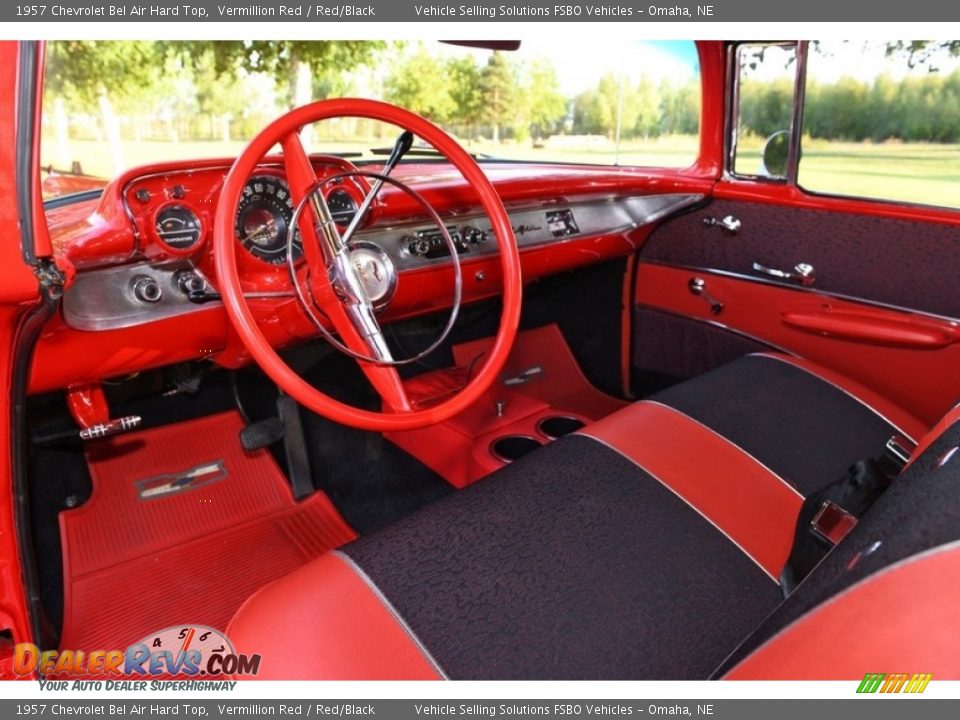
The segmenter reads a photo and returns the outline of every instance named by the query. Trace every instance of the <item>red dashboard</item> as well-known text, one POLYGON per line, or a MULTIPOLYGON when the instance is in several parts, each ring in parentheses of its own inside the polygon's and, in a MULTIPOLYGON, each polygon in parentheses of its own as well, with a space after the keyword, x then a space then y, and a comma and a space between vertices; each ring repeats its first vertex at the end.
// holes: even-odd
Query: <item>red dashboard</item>
MULTIPOLYGON (((136 169, 110 181, 99 197, 54 206, 46 213, 57 258, 72 272, 60 311, 47 325, 35 355, 29 390, 36 392, 93 382, 179 361, 206 357, 231 368, 249 361, 245 349, 233 332, 217 295, 212 239, 213 219, 230 160, 206 160, 136 169)), ((483 165, 509 212, 522 259, 524 281, 631 253, 662 218, 700 201, 712 184, 674 172, 592 167, 493 163, 483 165)), ((237 252, 239 274, 251 308, 271 342, 278 347, 316 334, 292 291, 286 251, 297 257, 299 236, 286 230, 294 208, 285 184, 282 160, 268 156, 248 182, 236 214, 235 235, 246 252, 237 252)), ((396 268, 398 280, 380 315, 385 322, 448 308, 454 289, 450 254, 437 246, 437 235, 423 208, 405 193, 385 185, 355 238, 381 251, 396 268)), ((497 295, 501 291, 496 243, 472 189, 448 163, 418 162, 399 165, 392 175, 415 189, 438 212, 458 245, 465 303, 497 295)), ((313 156, 311 161, 337 223, 345 226, 369 189, 366 178, 346 175, 357 168, 339 157, 313 156)))

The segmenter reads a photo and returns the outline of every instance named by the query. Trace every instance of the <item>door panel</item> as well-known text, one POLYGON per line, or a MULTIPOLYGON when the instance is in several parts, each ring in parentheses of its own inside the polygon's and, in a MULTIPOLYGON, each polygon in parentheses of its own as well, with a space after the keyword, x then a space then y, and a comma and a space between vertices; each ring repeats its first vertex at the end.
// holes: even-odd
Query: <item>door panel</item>
MULTIPOLYGON (((638 263, 635 299, 634 346, 677 341, 676 333, 665 337, 661 323, 649 321, 649 311, 666 312, 728 330, 745 338, 806 358, 842 373, 878 392, 931 426, 960 396, 960 346, 956 322, 842 299, 821 292, 644 261, 638 263), (824 333, 797 321, 797 317, 813 317, 824 323, 831 318, 842 318, 843 333, 828 328, 824 333), (705 281, 704 289, 712 300, 690 293, 690 281, 695 277, 705 281), (900 334, 912 326, 917 330, 906 343, 900 334), (929 333, 937 342, 918 342, 929 333), (718 314, 712 311, 711 304, 723 304, 718 314)), ((672 368, 675 377, 687 377, 704 371, 704 359, 730 360, 729 355, 718 351, 722 333, 707 333, 697 338, 703 346, 675 355, 683 366, 672 368)), ((633 369, 638 376, 650 371, 643 352, 635 351, 633 369)), ((743 344, 744 353, 753 350, 743 344)))
POLYGON ((798 263, 812 264, 816 273, 816 291, 960 319, 960 293, 956 284, 960 274, 960 226, 816 209, 802 209, 778 204, 716 199, 707 206, 663 224, 650 237, 641 251, 641 261, 729 272, 792 287, 793 283, 774 280, 753 270, 753 263, 791 272, 798 263), (720 220, 730 215, 740 221, 740 229, 733 235, 718 226, 705 226, 704 220, 720 220))

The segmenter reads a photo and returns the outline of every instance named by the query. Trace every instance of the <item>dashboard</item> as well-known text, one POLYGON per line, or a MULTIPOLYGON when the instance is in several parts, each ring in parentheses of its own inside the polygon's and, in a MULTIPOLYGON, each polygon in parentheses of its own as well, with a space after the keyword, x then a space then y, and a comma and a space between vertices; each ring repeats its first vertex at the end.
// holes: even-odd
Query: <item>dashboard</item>
MULTIPOLYGON (((100 197, 48 210, 48 222, 57 255, 77 272, 64 294, 59 315, 51 320, 37 348, 30 389, 36 391, 114 376, 180 360, 206 357, 232 368, 250 359, 229 326, 216 286, 216 268, 212 250, 213 219, 230 160, 208 160, 174 163, 131 171, 109 183, 100 197), (61 360, 64 347, 85 347, 67 367, 61 360)), ((701 201, 709 189, 677 174, 638 174, 620 170, 520 164, 483 165, 506 206, 521 255, 524 281, 632 253, 659 220, 701 201)), ((405 193, 385 185, 351 242, 353 261, 374 280, 368 288, 384 322, 441 310, 451 304, 454 282, 450 250, 422 207, 405 193), (397 281, 388 287, 376 285, 378 262, 392 266, 397 281)), ((267 157, 246 182, 234 218, 238 271, 248 303, 269 340, 277 347, 314 335, 315 329, 299 307, 289 276, 288 258, 296 265, 302 253, 302 239, 291 226, 294 205, 281 159, 267 157)), ((497 240, 474 192, 448 163, 419 162, 399 165, 392 175, 416 189, 444 219, 462 266, 464 302, 497 295, 501 291, 497 240)), ((370 190, 366 177, 348 174, 357 168, 343 158, 313 155, 312 165, 337 225, 345 228, 370 190)))

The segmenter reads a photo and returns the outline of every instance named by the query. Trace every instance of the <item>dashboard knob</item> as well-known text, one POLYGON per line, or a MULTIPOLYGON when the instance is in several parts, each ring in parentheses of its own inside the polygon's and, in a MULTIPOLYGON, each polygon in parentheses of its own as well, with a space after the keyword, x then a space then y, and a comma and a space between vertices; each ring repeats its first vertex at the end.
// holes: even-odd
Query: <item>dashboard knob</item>
POLYGON ((203 292, 206 288, 206 284, 202 277, 191 270, 178 270, 174 277, 175 283, 182 293, 189 296, 192 293, 196 293, 203 292))
POLYGON ((154 278, 148 275, 138 275, 132 279, 132 287, 133 293, 136 299, 142 302, 153 304, 159 302, 162 298, 162 290, 160 286, 154 278))
POLYGON ((410 237, 407 242, 407 249, 410 254, 418 256, 427 256, 431 250, 431 244, 426 238, 416 238, 410 237))
POLYGON ((475 245, 480 244, 487 241, 488 237, 486 232, 480 229, 468 226, 464 226, 461 231, 461 236, 465 241, 475 245))

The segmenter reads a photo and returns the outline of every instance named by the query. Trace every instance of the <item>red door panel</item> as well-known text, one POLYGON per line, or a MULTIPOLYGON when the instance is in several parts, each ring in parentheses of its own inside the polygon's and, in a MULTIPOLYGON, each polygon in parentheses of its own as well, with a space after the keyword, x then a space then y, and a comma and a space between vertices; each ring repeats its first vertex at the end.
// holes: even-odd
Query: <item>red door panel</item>
POLYGON ((711 203, 665 222, 651 234, 639 253, 635 295, 632 368, 637 376, 658 374, 670 380, 683 379, 766 345, 807 358, 843 373, 889 398, 931 425, 960 397, 960 348, 960 291, 960 213, 877 202, 808 195, 791 186, 725 179, 716 185, 711 203), (800 263, 812 266, 811 283, 804 284, 797 267, 800 263), (700 294, 692 293, 689 283, 696 276, 707 282, 700 294), (682 351, 662 352, 660 348, 684 347, 682 351))
MULTIPOLYGON (((719 327, 832 368, 868 386, 931 425, 960 397, 960 347, 957 322, 883 308, 806 290, 741 279, 720 274, 643 262, 638 267, 635 299, 637 306, 680 315, 719 327), (715 315, 703 294, 694 295, 688 285, 693 278, 704 279, 706 291, 723 309, 715 315)), ((633 333, 642 337, 645 331, 641 319, 633 333)), ((667 341, 671 338, 647 338, 648 342, 667 341)))
POLYGON ((724 271, 754 278, 777 281, 753 269, 754 263, 789 272, 800 262, 814 266, 816 290, 960 319, 960 295, 957 291, 957 279, 960 275, 960 213, 953 224, 886 217, 828 210, 828 200, 820 199, 825 208, 815 209, 784 205, 780 199, 770 203, 719 199, 702 208, 664 223, 650 236, 641 253, 641 261, 724 271), (705 222, 735 217, 741 225, 735 234, 705 222))

